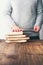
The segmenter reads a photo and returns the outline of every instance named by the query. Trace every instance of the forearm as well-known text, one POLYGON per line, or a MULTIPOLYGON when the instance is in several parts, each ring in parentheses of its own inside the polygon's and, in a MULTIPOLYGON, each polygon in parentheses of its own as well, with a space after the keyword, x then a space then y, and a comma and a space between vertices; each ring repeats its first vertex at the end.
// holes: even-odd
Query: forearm
POLYGON ((41 29, 42 24, 43 14, 42 13, 38 15, 36 21, 35 26, 39 26, 41 29))
POLYGON ((13 27, 11 26, 15 25, 14 21, 11 17, 11 16, 6 14, 5 16, 5 14, 1 14, 0 17, 0 24, 2 22, 3 25, 4 21, 9 27, 13 27))
POLYGON ((37 14, 35 26, 37 25, 41 28, 43 16, 42 7, 42 0, 37 0, 37 14))

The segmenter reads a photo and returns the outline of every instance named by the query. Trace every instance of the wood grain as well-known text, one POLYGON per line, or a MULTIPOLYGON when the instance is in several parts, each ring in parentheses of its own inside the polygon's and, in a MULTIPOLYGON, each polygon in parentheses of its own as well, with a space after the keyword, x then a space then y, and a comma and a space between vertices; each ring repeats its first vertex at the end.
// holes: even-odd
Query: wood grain
POLYGON ((20 43, 23 42, 21 43, 26 42, 28 41, 26 39, 22 40, 11 40, 13 39, 9 40, 8 39, 4 42, 11 43, 20 43))
POLYGON ((11 36, 7 35, 6 34, 6 38, 12 38, 10 37, 18 38, 22 38, 23 36, 23 38, 27 36, 25 35, 9 35, 11 36))
POLYGON ((29 41, 25 43, 17 43, 19 44, 13 43, 7 43, 4 41, 0 41, 0 65, 43 65, 43 41, 37 41, 39 40, 35 41, 29 41))
POLYGON ((10 40, 14 41, 21 40, 28 40, 29 38, 30 37, 26 37, 22 38, 24 37, 20 38, 22 37, 19 38, 9 37, 7 38, 6 39, 6 40, 10 40))
POLYGON ((6 36, 10 36, 19 35, 23 35, 23 34, 22 30, 21 32, 12 32, 8 34, 6 34, 6 36))

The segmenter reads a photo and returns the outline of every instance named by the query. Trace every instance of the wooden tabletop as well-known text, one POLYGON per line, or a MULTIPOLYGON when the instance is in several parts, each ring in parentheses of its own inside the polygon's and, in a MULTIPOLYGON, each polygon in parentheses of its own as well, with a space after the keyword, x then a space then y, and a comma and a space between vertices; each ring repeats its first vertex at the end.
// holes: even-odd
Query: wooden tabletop
POLYGON ((37 40, 32 40, 34 41, 30 40, 32 41, 29 40, 28 42, 24 43, 6 43, 5 41, 1 41, 0 39, 0 65, 43 65, 43 41, 37 40))

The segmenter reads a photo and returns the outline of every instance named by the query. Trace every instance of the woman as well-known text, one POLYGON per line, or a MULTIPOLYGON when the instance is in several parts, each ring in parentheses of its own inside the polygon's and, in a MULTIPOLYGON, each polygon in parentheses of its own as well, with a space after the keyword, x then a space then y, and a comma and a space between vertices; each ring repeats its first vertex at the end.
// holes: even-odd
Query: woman
MULTIPOLYGON (((0 18, 1 19, 0 22, 2 22, 2 24, 0 24, 1 27, 0 28, 2 27, 2 31, 5 31, 3 30, 3 27, 4 27, 5 30, 6 30, 7 33, 6 26, 8 30, 10 28, 12 32, 15 32, 15 31, 18 32, 18 31, 25 31, 25 30, 28 30, 28 31, 31 30, 31 33, 32 33, 32 31, 34 31, 37 32, 37 35, 36 36, 38 36, 39 31, 41 27, 41 24, 42 24, 42 0, 4 0, 4 2, 1 0, 1 2, 0 2, 0 18), (3 27, 2 27, 2 24, 6 23, 6 25, 3 25, 3 27), (3 2, 3 5, 2 2, 3 2)), ((3 32, 1 33, 4 34, 3 32)), ((1 31, 1 29, 0 30, 1 31)), ((2 35, 2 36, 4 36, 2 35)), ((1 35, 1 34, 0 34, 1 35)))

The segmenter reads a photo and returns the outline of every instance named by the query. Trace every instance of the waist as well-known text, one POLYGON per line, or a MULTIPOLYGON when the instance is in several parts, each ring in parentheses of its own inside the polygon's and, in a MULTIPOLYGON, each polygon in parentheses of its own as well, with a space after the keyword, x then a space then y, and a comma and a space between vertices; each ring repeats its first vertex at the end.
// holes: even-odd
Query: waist
POLYGON ((28 36, 31 37, 39 36, 39 32, 36 32, 32 30, 24 30, 23 33, 28 36))

